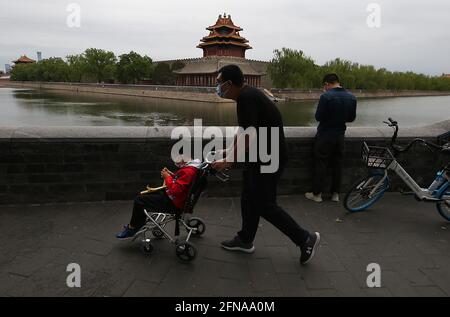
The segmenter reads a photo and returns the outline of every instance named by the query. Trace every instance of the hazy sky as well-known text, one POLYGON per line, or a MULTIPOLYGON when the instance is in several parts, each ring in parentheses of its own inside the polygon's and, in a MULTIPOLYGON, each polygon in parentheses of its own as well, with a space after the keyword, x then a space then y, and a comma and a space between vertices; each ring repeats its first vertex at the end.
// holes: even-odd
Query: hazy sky
POLYGON ((200 39, 207 34, 205 27, 213 24, 221 13, 231 14, 233 21, 245 29, 240 34, 249 40, 253 49, 246 52, 249 59, 270 60, 275 48, 287 47, 302 50, 319 64, 338 57, 391 70, 412 71, 435 75, 450 73, 450 0, 339 0, 279 0, 275 1, 231 0, 80 0, 76 1, 56 0, 0 0, 0 69, 23 53, 35 59, 37 51, 42 51, 44 58, 79 53, 90 47, 107 49, 119 54, 133 50, 159 60, 202 56, 202 51, 196 47, 200 39), (370 13, 365 10, 370 3, 378 3, 381 8, 381 28, 369 28, 366 19, 370 13), (67 26, 66 21, 69 14, 66 10, 69 3, 77 3, 81 9, 81 24, 79 28, 67 26))

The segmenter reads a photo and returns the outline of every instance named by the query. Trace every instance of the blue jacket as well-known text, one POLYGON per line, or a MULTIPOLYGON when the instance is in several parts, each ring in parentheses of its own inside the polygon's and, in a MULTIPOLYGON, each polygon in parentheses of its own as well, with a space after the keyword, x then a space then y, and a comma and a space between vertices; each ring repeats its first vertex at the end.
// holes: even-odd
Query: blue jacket
POLYGON ((319 121, 318 133, 325 132, 345 133, 347 122, 352 122, 355 120, 356 116, 357 101, 355 96, 343 88, 334 88, 321 95, 315 115, 316 120, 319 121))

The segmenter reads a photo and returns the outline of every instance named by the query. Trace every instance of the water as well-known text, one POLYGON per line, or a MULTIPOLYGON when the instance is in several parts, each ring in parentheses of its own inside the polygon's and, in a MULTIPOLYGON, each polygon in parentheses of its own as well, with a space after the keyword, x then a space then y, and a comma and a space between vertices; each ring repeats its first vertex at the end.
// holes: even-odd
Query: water
MULTIPOLYGON (((236 116, 236 110, 234 104, 219 104, 133 97, 110 96, 95 94, 87 94, 79 95, 22 89, 0 88, 0 126, 66 126, 70 125, 85 126, 137 126, 192 125, 194 118, 203 118, 203 125, 237 125, 236 116)), ((450 96, 439 96, 435 97, 407 97, 372 99, 361 99, 358 104, 357 119, 351 126, 381 126, 383 121, 388 117, 392 117, 399 121, 402 126, 420 126, 450 119, 450 96)), ((309 101, 303 102, 281 102, 277 104, 281 112, 286 126, 316 126, 314 115, 317 102, 309 101)))

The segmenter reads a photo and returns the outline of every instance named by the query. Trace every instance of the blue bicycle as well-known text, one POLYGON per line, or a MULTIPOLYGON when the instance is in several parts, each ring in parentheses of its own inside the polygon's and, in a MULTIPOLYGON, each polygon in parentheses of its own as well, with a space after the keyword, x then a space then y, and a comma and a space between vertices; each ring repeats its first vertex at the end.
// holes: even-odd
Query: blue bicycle
POLYGON ((358 180, 351 188, 344 198, 344 207, 350 212, 357 212, 362 211, 368 208, 378 201, 388 189, 390 185, 388 175, 388 171, 394 171, 412 191, 418 201, 434 202, 440 215, 448 221, 450 221, 450 162, 441 170, 437 172, 435 179, 428 188, 421 188, 416 182, 403 168, 396 160, 396 156, 401 153, 407 152, 414 144, 418 143, 423 144, 429 148, 437 150, 444 154, 450 154, 450 142, 442 146, 420 139, 413 139, 407 146, 403 147, 395 144, 398 132, 398 123, 390 118, 386 124, 394 129, 394 133, 391 139, 390 146, 388 147, 368 146, 366 142, 363 143, 362 152, 363 161, 372 172, 368 175, 358 180))

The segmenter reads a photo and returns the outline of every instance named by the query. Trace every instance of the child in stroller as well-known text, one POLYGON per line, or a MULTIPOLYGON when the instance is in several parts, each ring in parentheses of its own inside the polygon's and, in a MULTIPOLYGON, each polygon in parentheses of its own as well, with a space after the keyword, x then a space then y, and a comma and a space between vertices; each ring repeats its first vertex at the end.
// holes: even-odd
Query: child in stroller
POLYGON ((166 238, 176 245, 176 254, 181 260, 190 261, 196 257, 196 249, 189 241, 190 235, 201 236, 205 230, 205 225, 202 219, 195 217, 186 218, 186 214, 192 214, 194 206, 203 190, 205 189, 208 175, 214 175, 222 181, 228 180, 228 175, 216 172, 211 166, 211 162, 207 160, 203 162, 180 155, 174 162, 179 169, 174 173, 165 168, 161 170, 161 176, 164 181, 162 186, 155 188, 148 187, 135 198, 131 220, 129 224, 125 226, 123 231, 115 236, 122 240, 130 239, 135 240, 141 236, 141 249, 145 255, 153 252, 152 238, 166 238), (164 228, 168 223, 175 220, 175 238, 171 237, 164 228), (184 241, 179 240, 179 230, 180 224, 187 229, 188 235, 184 241))

